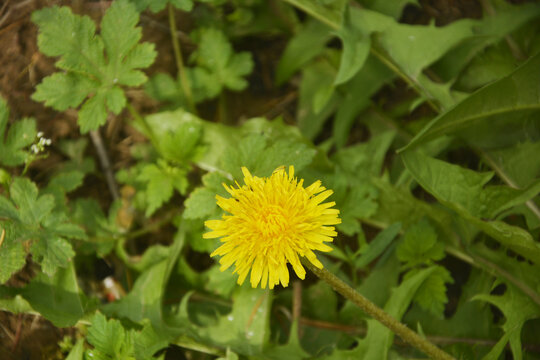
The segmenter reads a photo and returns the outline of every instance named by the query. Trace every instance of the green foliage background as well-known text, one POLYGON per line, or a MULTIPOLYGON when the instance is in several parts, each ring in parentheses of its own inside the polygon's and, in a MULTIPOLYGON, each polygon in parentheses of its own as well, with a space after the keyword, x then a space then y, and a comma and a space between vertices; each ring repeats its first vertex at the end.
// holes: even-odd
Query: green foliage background
POLYGON ((41 80, 32 98, 58 111, 75 110, 82 137, 57 144, 66 159, 55 171, 36 179, 28 174, 33 162, 47 156, 34 119, 11 119, 6 101, 0 103, 0 309, 15 313, 38 313, 58 327, 77 327, 77 335, 64 348, 66 359, 166 359, 170 350, 178 346, 193 359, 401 359, 423 356, 400 343, 388 329, 336 295, 329 286, 311 277, 301 284, 302 298, 290 288, 269 291, 236 285, 236 277, 230 270, 223 273, 209 256, 219 241, 203 239, 204 221, 222 216, 214 195, 228 196, 221 185, 242 181, 241 165, 257 176, 268 176, 276 167, 292 165, 307 184, 319 179, 332 190, 343 221, 331 253, 318 255, 325 267, 408 326, 425 335, 458 359, 534 359, 540 358, 540 200, 540 4, 531 1, 517 6, 501 0, 484 1, 484 15, 478 19, 461 19, 444 26, 408 24, 399 21, 406 6, 418 6, 417 1, 263 0, 175 0, 168 1, 114 0, 98 25, 86 15, 75 15, 69 7, 46 7, 33 13, 32 20, 39 30, 38 45, 44 55, 55 58, 57 71, 41 80), (293 88, 297 93, 294 119, 273 118, 229 119, 226 93, 249 91, 258 70, 255 55, 236 43, 280 38, 284 45, 275 66, 274 88, 293 88), (86 133, 95 134, 112 117, 122 118, 149 140, 132 147, 132 165, 115 173, 116 181, 132 190, 105 206, 91 197, 81 196, 85 177, 100 172, 87 154, 86 133), (142 41, 141 13, 167 11, 173 28, 179 11, 192 20, 192 53, 175 47, 178 73, 144 73, 159 55, 152 43, 142 41), (92 274, 100 258, 117 265, 116 282, 126 293, 109 302, 95 289, 92 274), (129 90, 138 86, 161 105, 159 112, 140 114, 129 90), (24 286, 12 286, 9 279, 27 264, 34 264, 37 274, 24 286), (209 104, 215 107, 218 121, 200 115, 209 104), (161 243, 152 238, 159 230, 168 235, 161 243), (301 300, 301 317, 291 310, 301 300), (131 219, 126 226, 120 219, 127 214, 131 219), (394 90, 406 95, 388 96, 394 90))

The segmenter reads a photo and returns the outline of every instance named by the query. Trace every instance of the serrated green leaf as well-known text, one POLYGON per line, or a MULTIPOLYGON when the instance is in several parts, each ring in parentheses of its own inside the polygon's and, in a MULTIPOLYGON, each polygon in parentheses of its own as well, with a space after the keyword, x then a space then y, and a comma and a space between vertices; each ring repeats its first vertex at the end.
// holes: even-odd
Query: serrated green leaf
MULTIPOLYGON (((368 322, 368 331, 366 337, 359 341, 357 347, 351 350, 335 350, 332 355, 327 359, 384 359, 388 358, 388 351, 393 342, 394 334, 381 323, 371 318, 368 322)), ((397 320, 400 321, 403 315, 409 306, 419 288, 436 268, 432 267, 420 271, 409 279, 403 281, 392 293, 392 295, 384 307, 385 311, 397 320)))
POLYGON ((31 247, 31 251, 34 256, 35 260, 41 264, 42 270, 45 274, 53 275, 58 267, 66 267, 70 264, 70 259, 75 256, 75 252, 69 242, 62 238, 46 232, 41 238, 36 241, 34 241, 31 247))
MULTIPOLYGON (((421 307, 441 319, 443 318, 444 306, 448 301, 446 284, 454 282, 448 270, 441 266, 435 266, 435 270, 422 284, 418 289, 413 300, 421 307)), ((415 275, 419 270, 411 270, 404 275, 404 280, 415 275)))
POLYGON ((442 135, 447 135, 467 128, 479 122, 494 121, 496 116, 503 117, 513 114, 526 113, 540 109, 540 99, 537 93, 530 89, 535 89, 540 79, 540 54, 537 54, 509 75, 481 89, 448 111, 441 114, 424 127, 401 151, 414 148, 421 144, 434 139, 442 135))
POLYGON ((537 183, 529 189, 521 190, 509 189, 505 187, 483 187, 493 175, 492 173, 478 173, 461 167, 428 157, 418 152, 412 151, 406 151, 402 156, 402 160, 407 168, 422 187, 438 199, 441 203, 457 212, 462 217, 501 243, 507 246, 521 255, 540 264, 540 247, 528 232, 520 228, 501 221, 490 221, 481 219, 480 216, 493 216, 492 212, 497 211, 509 205, 514 205, 517 200, 523 201, 537 191, 537 183))
POLYGON ((48 187, 57 187, 62 189, 64 193, 70 192, 76 189, 81 186, 84 178, 84 174, 79 171, 69 171, 65 172, 62 172, 52 177, 48 184, 48 187))
POLYGON ((398 245, 396 253, 397 256, 400 261, 405 262, 407 267, 414 267, 421 264, 431 264, 435 261, 441 260, 445 256, 444 249, 444 244, 438 240, 437 234, 435 230, 428 221, 424 219, 410 227, 405 234, 402 242, 398 245))
POLYGON ((0 262, 3 266, 0 266, 0 284, 3 284, 8 281, 13 274, 21 269, 26 264, 26 253, 24 250, 22 242, 18 239, 19 237, 16 233, 17 230, 13 223, 6 221, 0 221, 0 237, 3 241, 0 241, 0 262))
MULTIPOLYGON (((485 294, 475 296, 472 300, 479 300, 488 302, 498 307, 505 316, 506 320, 502 327, 505 333, 499 343, 505 344, 509 342, 514 359, 522 359, 521 331, 524 324, 527 320, 540 317, 540 307, 511 284, 506 284, 507 288, 505 293, 500 296, 485 294)), ((504 345, 500 346, 496 346, 484 359, 497 359, 504 348, 504 345)))
POLYGON ((184 193, 187 186, 186 172, 178 168, 167 166, 157 166, 153 164, 148 164, 142 168, 141 172, 138 176, 136 180, 146 183, 146 197, 147 205, 146 216, 150 216, 155 210, 172 197, 175 187, 179 192, 184 193))
POLYGON ((30 155, 24 148, 30 145, 35 141, 37 133, 36 128, 36 123, 34 119, 23 119, 16 122, 11 125, 8 131, 6 131, 9 118, 9 109, 4 99, 0 96, 0 164, 7 166, 16 166, 22 164, 28 159, 30 155))
POLYGON ((316 151, 297 140, 289 139, 281 139, 269 145, 264 135, 257 135, 253 134, 244 139, 235 147, 231 147, 223 155, 221 160, 222 168, 237 179, 243 178, 241 171, 241 167, 247 167, 253 175, 262 176, 269 176, 277 167, 293 165, 296 171, 301 171, 305 166, 309 164, 314 156, 316 151))
POLYGON ((45 55, 54 57, 63 56, 56 64, 60 69, 79 71, 99 78, 101 74, 99 69, 104 65, 105 61, 103 54, 103 43, 100 38, 95 36, 95 26, 92 20, 88 17, 83 17, 73 14, 69 8, 65 7, 47 7, 32 13, 32 21, 39 26, 38 45, 40 49, 45 55))
POLYGON ((79 125, 81 129, 81 133, 86 133, 91 130, 95 130, 106 122, 107 114, 105 103, 107 99, 104 92, 97 92, 93 97, 86 101, 84 103, 79 112, 79 125))
POLYGON ((5 217, 12 220, 18 220, 19 218, 18 212, 16 207, 6 198, 4 197, 0 197, 0 215, 1 217, 5 217))
POLYGON ((136 27, 139 20, 139 15, 128 1, 115 1, 110 7, 103 17, 101 24, 101 36, 108 56, 113 60, 113 64, 117 65, 138 42, 142 35, 141 29, 136 27))
POLYGON ((98 352, 107 355, 112 359, 119 357, 122 355, 127 355, 133 351, 133 344, 128 341, 129 336, 124 329, 119 321, 113 319, 107 320, 105 316, 97 312, 92 319, 92 324, 88 330, 87 340, 98 352))
POLYGON ((126 98, 123 91, 118 87, 114 87, 109 89, 105 94, 107 108, 112 112, 117 115, 118 115, 125 106, 127 102, 126 98))
POLYGON ((155 332, 153 328, 150 324, 146 324, 141 331, 136 333, 134 337, 134 351, 135 359, 140 360, 144 360, 151 359, 154 354, 161 349, 167 347, 169 343, 165 339, 155 332))
POLYGON ((198 31, 199 41, 199 47, 192 56, 197 65, 212 75, 214 82, 224 87, 237 91, 242 90, 247 86, 247 82, 243 77, 251 72, 253 68, 253 61, 250 53, 244 52, 235 54, 229 41, 222 31, 212 28, 203 28, 198 31))
POLYGON ((42 83, 36 88, 36 92, 32 96, 33 100, 44 102, 46 106, 50 106, 57 110, 62 111, 79 106, 87 96, 95 90, 97 84, 87 77, 72 73, 56 73, 43 79, 42 83))
POLYGON ((149 66, 153 61, 156 54, 152 44, 138 44, 141 37, 141 29, 135 26, 140 18, 134 6, 126 0, 114 1, 103 17, 100 36, 95 34, 95 25, 89 17, 74 15, 68 7, 57 7, 47 8, 34 12, 32 18, 39 28, 38 44, 42 52, 49 56, 61 56, 56 65, 59 69, 67 70, 66 74, 56 73, 46 78, 37 87, 33 98, 61 111, 78 107, 85 98, 90 97, 82 106, 79 112, 79 125, 83 133, 96 129, 106 121, 108 109, 117 115, 125 107, 126 99, 123 91, 118 85, 137 86, 146 81, 146 76, 137 69, 149 66))
POLYGON ((11 186, 10 191, 11 199, 18 208, 18 219, 26 224, 35 224, 40 222, 54 207, 54 198, 49 195, 42 196, 38 198, 38 190, 36 185, 27 178, 22 178, 16 177, 11 186))
POLYGON ((148 7, 154 14, 164 9, 167 4, 169 3, 178 9, 185 11, 191 11, 193 4, 193 0, 129 0, 136 5, 138 10, 140 11, 144 10, 148 7))
POLYGON ((290 328, 289 334, 290 332, 289 338, 287 344, 275 346, 268 348, 264 350, 264 357, 271 360, 292 359, 302 359, 309 358, 310 354, 305 351, 302 347, 300 341, 298 337, 298 322, 293 322, 290 328))

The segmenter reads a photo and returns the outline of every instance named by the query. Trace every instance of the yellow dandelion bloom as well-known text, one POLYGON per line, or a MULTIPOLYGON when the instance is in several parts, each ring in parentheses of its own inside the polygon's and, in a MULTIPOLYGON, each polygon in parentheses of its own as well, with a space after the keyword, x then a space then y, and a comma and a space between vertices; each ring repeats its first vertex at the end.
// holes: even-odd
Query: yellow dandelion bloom
POLYGON ((305 257, 319 269, 323 266, 312 250, 327 252, 333 249, 324 243, 331 242, 337 234, 333 226, 342 222, 338 216, 340 210, 332 209, 336 202, 323 203, 333 192, 322 186, 319 180, 306 188, 303 187, 303 179, 299 181, 294 176, 294 167, 290 166, 288 175, 283 167, 277 168, 269 178, 261 178, 251 175, 247 168, 242 168, 245 185, 241 186, 236 182, 236 187, 223 186, 230 193, 231 198, 216 197, 218 205, 229 214, 223 215, 222 219, 205 221, 205 225, 212 230, 204 234, 204 238, 221 238, 222 245, 210 255, 220 255, 220 270, 224 271, 235 263, 235 272, 239 273, 238 284, 242 284, 251 270, 250 283, 255 288, 260 282, 263 289, 268 284, 270 289, 280 283, 286 288, 289 282, 288 262, 300 279, 305 279, 305 270, 300 261, 300 256, 305 257))

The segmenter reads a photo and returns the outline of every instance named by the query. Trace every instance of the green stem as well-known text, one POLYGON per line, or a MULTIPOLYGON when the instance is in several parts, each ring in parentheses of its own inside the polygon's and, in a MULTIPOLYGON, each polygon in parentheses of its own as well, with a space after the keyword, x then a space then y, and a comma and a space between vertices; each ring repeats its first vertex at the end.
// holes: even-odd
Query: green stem
POLYGON ((436 360, 453 360, 454 358, 427 340, 408 328, 408 327, 394 318, 348 285, 326 269, 320 269, 316 267, 308 261, 303 261, 304 265, 322 280, 329 284, 333 289, 358 306, 366 313, 384 325, 400 337, 406 342, 432 358, 436 360))
POLYGON ((180 45, 178 38, 176 34, 177 32, 175 16, 175 11, 173 6, 170 2, 168 6, 169 23, 174 54, 181 86, 186 99, 189 110, 196 115, 196 109, 194 103, 190 85, 185 72, 180 45))
POLYGON ((154 144, 158 143, 151 128, 146 121, 143 116, 141 116, 137 110, 128 102, 126 106, 133 118, 135 123, 139 128, 138 130, 143 132, 143 134, 147 136, 150 140, 154 144))

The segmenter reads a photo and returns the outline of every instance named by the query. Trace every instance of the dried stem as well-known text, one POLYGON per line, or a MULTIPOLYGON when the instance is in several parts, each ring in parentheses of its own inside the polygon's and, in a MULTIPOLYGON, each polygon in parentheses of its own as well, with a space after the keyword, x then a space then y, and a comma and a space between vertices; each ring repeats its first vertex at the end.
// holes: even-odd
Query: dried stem
POLYGON ((119 199, 119 194, 118 187, 113 174, 112 169, 107 152, 104 145, 102 138, 99 131, 95 130, 90 132, 90 136, 95 148, 96 148, 97 154, 109 188, 109 190, 114 200, 119 199))
POLYGON ((320 269, 311 264, 309 261, 303 261, 304 265, 322 280, 329 284, 333 289, 358 306, 365 312, 388 328, 400 337, 406 342, 432 358, 436 360, 452 360, 454 358, 427 340, 408 328, 408 327, 394 318, 348 285, 326 269, 320 269))

